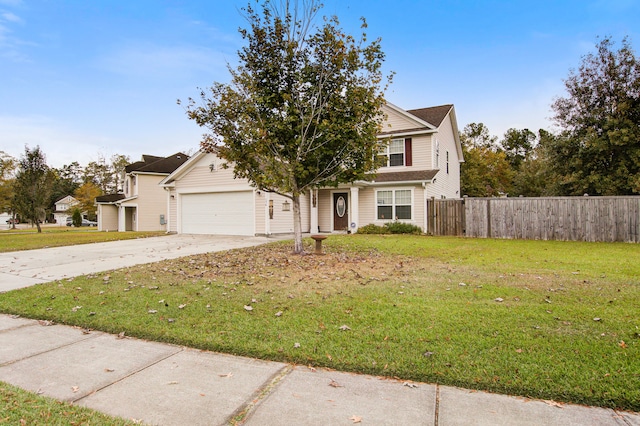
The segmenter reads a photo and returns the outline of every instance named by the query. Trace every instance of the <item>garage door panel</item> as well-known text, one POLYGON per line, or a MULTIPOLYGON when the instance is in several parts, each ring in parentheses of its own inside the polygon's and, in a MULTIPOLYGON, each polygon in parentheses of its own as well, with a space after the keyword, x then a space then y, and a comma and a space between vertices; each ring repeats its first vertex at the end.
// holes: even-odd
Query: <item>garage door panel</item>
POLYGON ((239 192, 183 194, 181 200, 182 233, 201 234, 236 235, 254 235, 254 222, 253 191, 242 191, 239 192))

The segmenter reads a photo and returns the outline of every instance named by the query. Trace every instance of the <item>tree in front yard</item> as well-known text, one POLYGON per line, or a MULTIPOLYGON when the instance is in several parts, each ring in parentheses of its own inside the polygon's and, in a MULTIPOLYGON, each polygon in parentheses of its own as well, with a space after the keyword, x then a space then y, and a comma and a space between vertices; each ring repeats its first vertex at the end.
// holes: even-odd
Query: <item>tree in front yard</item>
POLYGON ((25 153, 18 163, 18 170, 16 176, 14 197, 17 210, 20 214, 22 219, 26 219, 37 226, 37 231, 41 233, 40 221, 44 220, 52 188, 53 181, 55 177, 53 173, 46 163, 44 155, 38 146, 31 150, 25 146, 25 153))
POLYGON ((554 119, 562 130, 561 134, 551 140, 548 149, 553 167, 558 179, 558 184, 563 195, 628 195, 640 193, 640 65, 628 40, 624 38, 621 48, 615 51, 613 40, 604 37, 597 46, 597 52, 584 56, 579 71, 571 71, 565 82, 567 96, 558 98, 552 106, 555 113, 554 119))
POLYGON ((80 210, 87 213, 89 219, 94 220, 96 216, 97 206, 96 208, 95 202, 95 198, 103 194, 101 188, 91 182, 86 182, 75 190, 74 196, 78 201, 78 206, 80 210))
POLYGON ((72 223, 74 227, 81 227, 82 223, 82 215, 80 211, 80 209, 76 208, 73 209, 72 218, 72 223))
POLYGON ((325 18, 320 26, 314 22, 321 5, 315 2, 264 1, 261 13, 248 6, 244 10, 250 28, 239 30, 247 45, 238 51, 239 65, 233 70, 230 66, 231 84, 216 83, 207 91, 201 91, 201 105, 190 98, 186 114, 209 131, 200 145, 206 152, 213 152, 233 165, 235 177, 248 179, 257 189, 282 195, 292 200, 294 219, 294 253, 303 253, 300 202, 300 198, 307 191, 317 187, 332 186, 366 178, 366 173, 376 170, 375 155, 382 146, 377 138, 383 118, 380 111, 385 101, 381 67, 384 59, 379 40, 369 42, 364 31, 366 24, 363 19, 363 34, 358 40, 341 30, 337 17, 325 18))

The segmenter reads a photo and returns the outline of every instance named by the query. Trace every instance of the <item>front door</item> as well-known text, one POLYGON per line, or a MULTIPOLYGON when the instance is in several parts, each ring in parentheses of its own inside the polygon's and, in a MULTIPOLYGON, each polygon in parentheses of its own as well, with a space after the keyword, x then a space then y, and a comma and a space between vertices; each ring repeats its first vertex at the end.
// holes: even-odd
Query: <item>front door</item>
POLYGON ((347 231, 349 223, 348 220, 348 193, 333 193, 334 217, 334 230, 347 231))

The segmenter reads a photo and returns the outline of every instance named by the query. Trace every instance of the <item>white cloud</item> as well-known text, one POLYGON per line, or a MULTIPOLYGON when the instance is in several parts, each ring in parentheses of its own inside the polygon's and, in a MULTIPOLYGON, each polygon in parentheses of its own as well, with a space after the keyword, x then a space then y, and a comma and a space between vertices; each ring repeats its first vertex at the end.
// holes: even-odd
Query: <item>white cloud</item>
POLYGON ((2 12, 1 14, 0 12, 0 17, 5 21, 17 23, 23 23, 22 19, 16 15, 10 12, 2 12))

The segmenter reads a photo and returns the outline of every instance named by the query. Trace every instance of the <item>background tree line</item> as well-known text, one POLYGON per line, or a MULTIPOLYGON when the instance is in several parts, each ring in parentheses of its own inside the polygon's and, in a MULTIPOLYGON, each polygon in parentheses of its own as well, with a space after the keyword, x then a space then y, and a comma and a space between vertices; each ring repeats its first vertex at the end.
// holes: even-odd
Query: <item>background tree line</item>
POLYGON ((596 51, 583 57, 579 69, 570 71, 565 81, 566 95, 555 100, 551 107, 554 114, 553 119, 559 131, 553 132, 541 129, 535 133, 527 129, 509 129, 501 139, 491 135, 484 123, 469 123, 460 134, 465 161, 461 169, 461 189, 463 196, 488 197, 504 195, 532 197, 540 196, 615 195, 640 195, 640 65, 627 38, 622 41, 620 49, 614 49, 614 42, 609 38, 604 38, 596 46, 596 51))
POLYGON ((113 155, 108 161, 102 156, 82 167, 77 161, 59 168, 52 168, 47 165, 45 155, 37 145, 34 149, 26 147, 23 156, 18 160, 0 150, 0 211, 10 213, 13 218, 18 217, 23 221, 27 221, 40 228, 40 222, 52 220, 56 202, 69 194, 78 200, 77 209, 87 215, 89 219, 95 220, 96 214, 95 197, 105 194, 122 192, 126 165, 131 163, 129 157, 124 155, 113 155))

